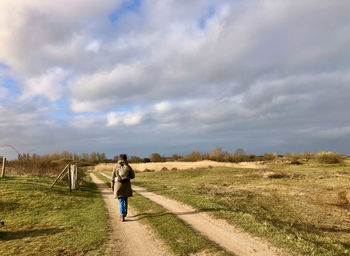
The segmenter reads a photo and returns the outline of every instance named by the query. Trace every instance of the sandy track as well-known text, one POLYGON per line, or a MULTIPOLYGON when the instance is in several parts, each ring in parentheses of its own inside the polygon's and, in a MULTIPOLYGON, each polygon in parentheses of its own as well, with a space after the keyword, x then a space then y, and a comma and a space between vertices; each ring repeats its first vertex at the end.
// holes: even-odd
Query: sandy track
POLYGON ((171 255, 165 248, 165 246, 143 225, 138 221, 137 214, 133 209, 129 207, 127 220, 124 222, 120 222, 119 217, 118 201, 114 197, 111 191, 104 182, 97 178, 95 175, 91 174, 91 178, 97 185, 102 195, 106 208, 108 212, 111 231, 110 250, 112 255, 138 256, 142 255, 149 256, 156 256, 171 255))
MULTIPOLYGON (((260 239, 253 237, 249 234, 241 231, 226 222, 226 221, 215 219, 207 214, 199 211, 190 206, 184 204, 172 199, 150 192, 143 188, 133 185, 133 190, 143 196, 162 206, 182 220, 187 223, 193 228, 206 237, 219 245, 226 250, 239 256, 263 256, 286 255, 286 252, 283 252, 278 249, 268 245, 268 244, 260 239)), ((105 177, 110 178, 110 177, 102 173, 105 177)))

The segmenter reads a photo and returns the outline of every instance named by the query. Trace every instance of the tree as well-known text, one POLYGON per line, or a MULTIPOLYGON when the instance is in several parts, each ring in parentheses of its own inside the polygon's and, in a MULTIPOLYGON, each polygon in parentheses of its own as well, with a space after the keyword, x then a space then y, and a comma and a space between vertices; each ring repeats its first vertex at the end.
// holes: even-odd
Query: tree
POLYGON ((265 153, 263 157, 263 160, 268 161, 275 160, 277 158, 277 154, 275 153, 265 153))
POLYGON ((221 147, 219 146, 217 146, 210 154, 210 159, 216 161, 221 161, 223 160, 223 156, 221 147))
POLYGON ((246 155, 245 154, 245 153, 243 149, 242 148, 238 148, 237 150, 236 148, 235 155, 240 156, 246 155))
POLYGON ((90 155, 90 160, 94 162, 98 161, 97 160, 97 153, 96 152, 92 152, 90 155))
POLYGON ((195 150, 197 151, 193 151, 192 153, 187 154, 184 158, 186 161, 198 161, 202 160, 202 158, 201 154, 199 150, 195 150))
POLYGON ((80 159, 79 155, 75 153, 73 155, 73 160, 75 161, 79 161, 80 159))
POLYGON ((130 162, 135 163, 139 163, 143 162, 143 159, 139 158, 141 157, 135 156, 131 156, 130 161, 130 162))
POLYGON ((182 159, 182 156, 175 154, 173 154, 172 157, 173 160, 176 161, 180 159, 181 157, 182 159))
POLYGON ((82 153, 81 155, 81 159, 87 161, 89 160, 89 155, 86 153, 82 153))
POLYGON ((63 151, 60 155, 60 159, 72 159, 72 154, 65 150, 66 151, 63 151))
POLYGON ((152 153, 149 158, 150 158, 150 161, 153 162, 161 162, 162 159, 160 154, 158 153, 152 153))

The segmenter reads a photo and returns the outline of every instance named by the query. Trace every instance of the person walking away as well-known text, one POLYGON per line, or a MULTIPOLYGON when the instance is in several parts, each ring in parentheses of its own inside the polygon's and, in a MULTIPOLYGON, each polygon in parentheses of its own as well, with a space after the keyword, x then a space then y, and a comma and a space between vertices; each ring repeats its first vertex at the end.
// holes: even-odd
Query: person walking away
POLYGON ((131 184, 130 180, 135 178, 135 173, 131 167, 128 163, 126 154, 120 154, 118 157, 118 162, 113 171, 111 180, 112 188, 114 192, 115 197, 118 198, 120 214, 120 220, 124 222, 127 214, 128 204, 128 197, 131 197, 133 192, 132 191, 131 184))

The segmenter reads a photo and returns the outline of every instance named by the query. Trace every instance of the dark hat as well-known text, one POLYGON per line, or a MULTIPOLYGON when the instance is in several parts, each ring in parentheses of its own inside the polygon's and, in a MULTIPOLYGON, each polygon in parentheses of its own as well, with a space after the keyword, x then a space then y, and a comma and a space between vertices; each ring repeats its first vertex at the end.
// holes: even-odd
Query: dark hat
POLYGON ((118 157, 119 160, 123 160, 126 161, 127 159, 127 155, 125 154, 120 154, 118 157))

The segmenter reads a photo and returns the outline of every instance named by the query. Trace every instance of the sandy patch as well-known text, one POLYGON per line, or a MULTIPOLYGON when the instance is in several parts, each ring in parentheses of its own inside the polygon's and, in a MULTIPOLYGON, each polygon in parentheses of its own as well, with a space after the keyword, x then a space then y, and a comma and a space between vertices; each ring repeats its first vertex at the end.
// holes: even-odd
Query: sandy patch
MULTIPOLYGON (((243 162, 239 163, 221 162, 212 161, 208 160, 193 162, 172 162, 140 163, 130 164, 133 169, 137 171, 141 171, 150 170, 159 171, 165 168, 169 170, 180 170, 195 169, 215 167, 225 167, 240 168, 244 168, 257 169, 264 168, 264 164, 261 162, 243 162)), ((115 165, 110 163, 108 164, 102 164, 95 165, 94 171, 112 171, 115 165)))

